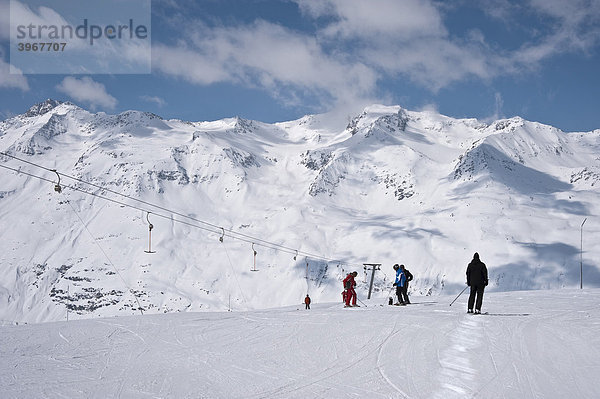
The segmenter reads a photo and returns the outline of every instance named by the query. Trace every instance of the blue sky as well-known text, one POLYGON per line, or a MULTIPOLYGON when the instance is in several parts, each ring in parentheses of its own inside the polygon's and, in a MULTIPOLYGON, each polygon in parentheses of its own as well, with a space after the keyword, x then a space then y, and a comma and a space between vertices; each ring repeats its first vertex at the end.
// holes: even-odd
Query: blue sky
MULTIPOLYGON (((250 0, 152 1, 152 74, 109 75, 9 74, 9 2, 0 0, 0 119, 21 113, 35 103, 50 98, 71 101, 87 109, 115 113, 130 109, 150 111, 165 117, 197 121, 236 116, 268 122, 296 119, 306 114, 334 111, 347 118, 355 115, 366 105, 373 103, 400 105, 410 110, 434 109, 443 114, 458 118, 473 117, 487 121, 516 115, 555 126, 566 131, 587 131, 600 128, 600 0, 480 0, 433 1, 425 0, 250 0)), ((31 12, 41 13, 36 5, 31 12)))

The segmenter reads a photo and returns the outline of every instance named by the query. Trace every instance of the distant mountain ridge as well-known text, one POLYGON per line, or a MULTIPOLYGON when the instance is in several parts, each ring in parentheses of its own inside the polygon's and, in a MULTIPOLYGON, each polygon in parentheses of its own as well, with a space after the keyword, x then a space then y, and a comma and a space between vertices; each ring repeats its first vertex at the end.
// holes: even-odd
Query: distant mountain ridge
POLYGON ((374 296, 389 296, 393 263, 404 263, 416 277, 410 289, 415 294, 430 295, 462 289, 466 264, 477 250, 490 269, 490 289, 501 290, 573 287, 579 283, 581 222, 588 217, 583 244, 585 284, 600 286, 599 253, 591 238, 600 228, 594 218, 600 206, 600 130, 567 134, 556 128, 516 117, 485 124, 475 119, 455 119, 432 112, 414 112, 398 106, 372 105, 340 127, 331 129, 327 114, 306 116, 295 121, 270 124, 237 117, 208 122, 169 121, 149 112, 128 111, 115 115, 91 113, 71 103, 49 100, 31 107, 26 113, 0 122, 0 150, 14 157, 0 155, 0 215, 6 228, 0 232, 0 319, 12 321, 51 321, 65 318, 67 310, 77 317, 132 314, 140 305, 148 312, 261 308, 299 303, 308 291, 315 301, 339 301, 342 277, 350 270, 361 271, 360 295, 365 296, 368 285, 363 263, 383 263, 374 283, 374 296), (55 169, 64 176, 62 184, 91 192, 87 195, 68 187, 59 195, 48 182, 5 167, 49 179, 58 178, 46 169, 55 169), (148 255, 148 218, 153 223, 152 246, 156 253, 148 255), (294 256, 294 249, 319 256, 294 256))

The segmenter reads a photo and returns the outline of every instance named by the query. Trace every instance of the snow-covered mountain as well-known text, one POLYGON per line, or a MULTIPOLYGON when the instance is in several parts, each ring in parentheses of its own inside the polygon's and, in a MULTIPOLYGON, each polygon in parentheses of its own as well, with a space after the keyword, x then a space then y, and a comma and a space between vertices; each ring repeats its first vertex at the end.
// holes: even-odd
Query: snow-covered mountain
POLYGON ((89 112, 73 104, 49 100, 0 123, 0 152, 0 194, 0 320, 38 322, 75 318, 134 314, 140 306, 149 313, 195 310, 257 309, 299 303, 308 292, 316 302, 341 300, 341 279, 352 269, 360 272, 359 298, 365 298, 371 273, 362 263, 382 263, 381 271, 375 272, 374 297, 388 297, 395 263, 404 263, 416 277, 409 290, 422 296, 457 292, 464 287, 464 269, 476 250, 490 271, 490 290, 579 287, 582 243, 585 286, 600 286, 599 248, 594 238, 600 229, 594 217, 600 209, 600 131, 570 133, 516 117, 487 124, 473 119, 455 119, 430 112, 412 112, 397 106, 370 106, 344 126, 333 127, 326 114, 306 116, 295 121, 270 124, 236 118, 207 122, 169 121, 150 113, 130 111, 115 115, 89 112), (148 253, 148 219, 152 224, 152 253, 148 253), (54 190, 58 178, 54 168, 61 177, 61 193, 54 190), (581 243, 581 224, 585 218, 584 235, 581 243))

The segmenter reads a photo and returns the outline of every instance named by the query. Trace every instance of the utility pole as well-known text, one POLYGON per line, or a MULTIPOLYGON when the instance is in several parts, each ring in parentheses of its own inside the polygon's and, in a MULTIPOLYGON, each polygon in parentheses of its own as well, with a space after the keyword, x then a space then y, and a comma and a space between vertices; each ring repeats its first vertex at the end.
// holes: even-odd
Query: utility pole
POLYGON ((581 226, 581 232, 580 251, 580 289, 584 288, 583 287, 583 263, 582 259, 583 249, 583 226, 588 218, 585 218, 582 223, 581 226))
POLYGON ((374 280, 375 272, 376 270, 380 270, 380 268, 381 264, 368 263, 364 263, 364 269, 368 271, 368 267, 371 267, 372 271, 371 279, 370 282, 368 295, 367 299, 371 298, 372 289, 374 280))

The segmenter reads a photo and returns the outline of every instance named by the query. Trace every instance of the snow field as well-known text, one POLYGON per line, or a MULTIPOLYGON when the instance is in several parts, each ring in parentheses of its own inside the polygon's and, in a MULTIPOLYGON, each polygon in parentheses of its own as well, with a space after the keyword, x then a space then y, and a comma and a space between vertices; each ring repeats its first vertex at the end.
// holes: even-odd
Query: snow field
POLYGON ((596 379, 600 372, 600 290, 564 290, 485 293, 483 310, 487 315, 465 314, 468 291, 451 307, 447 306, 454 297, 412 297, 413 304, 405 307, 386 306, 381 299, 363 300, 369 307, 343 309, 341 303, 313 303, 309 311, 303 305, 244 312, 195 312, 97 319, 22 325, 3 325, 0 332, 0 398, 62 397, 185 398, 337 398, 358 397, 381 398, 526 398, 599 397, 600 391, 596 379))

